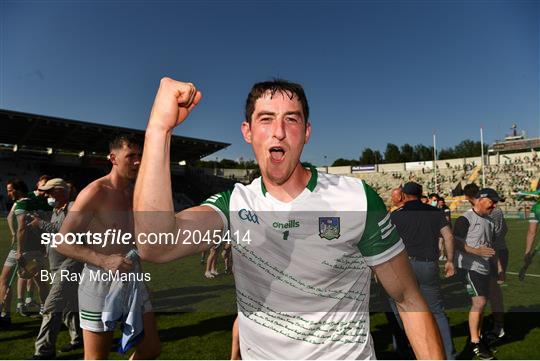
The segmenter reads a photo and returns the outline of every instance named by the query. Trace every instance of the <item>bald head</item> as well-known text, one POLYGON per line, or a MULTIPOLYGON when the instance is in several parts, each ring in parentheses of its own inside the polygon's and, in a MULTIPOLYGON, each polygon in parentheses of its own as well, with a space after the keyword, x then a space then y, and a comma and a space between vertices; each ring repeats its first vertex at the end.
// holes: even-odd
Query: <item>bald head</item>
POLYGON ((403 204, 403 194, 401 186, 396 188, 394 188, 391 193, 391 200, 394 206, 399 207, 401 207, 403 204))

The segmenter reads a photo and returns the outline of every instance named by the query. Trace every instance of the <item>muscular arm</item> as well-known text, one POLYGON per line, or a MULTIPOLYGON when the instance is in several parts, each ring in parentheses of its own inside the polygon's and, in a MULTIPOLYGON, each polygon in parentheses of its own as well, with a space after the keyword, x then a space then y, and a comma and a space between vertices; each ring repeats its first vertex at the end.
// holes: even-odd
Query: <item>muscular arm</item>
POLYGON ((434 319, 425 301, 420 293, 416 280, 409 263, 406 253, 403 251, 395 257, 386 262, 373 267, 376 276, 387 292, 395 301, 404 325, 405 331, 415 353, 418 359, 445 359, 444 350, 439 332, 434 319))
POLYGON ((134 204, 135 238, 137 239, 139 252, 142 258, 154 262, 166 262, 208 249, 210 245, 206 243, 200 244, 168 244, 152 245, 142 242, 140 238, 150 233, 175 233, 179 230, 198 230, 203 234, 210 230, 212 237, 224 227, 223 222, 217 212, 208 206, 201 206, 182 211, 175 216, 173 207, 170 171, 170 144, 172 131, 174 127, 183 122, 196 105, 201 100, 201 95, 192 84, 178 82, 168 78, 163 78, 160 84, 151 113, 145 136, 144 150, 134 192, 134 204))

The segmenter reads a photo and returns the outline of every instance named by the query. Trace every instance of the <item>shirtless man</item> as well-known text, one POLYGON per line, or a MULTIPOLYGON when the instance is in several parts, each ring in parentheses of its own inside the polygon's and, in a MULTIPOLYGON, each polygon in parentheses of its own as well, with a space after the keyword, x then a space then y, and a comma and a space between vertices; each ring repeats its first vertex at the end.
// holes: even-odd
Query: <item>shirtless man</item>
MULTIPOLYGON (((137 176, 141 157, 139 145, 131 137, 119 136, 110 143, 109 159, 113 165, 109 174, 91 183, 79 193, 60 230, 61 236, 70 233, 85 233, 89 231, 93 234, 104 234, 108 230, 119 230, 133 233, 132 199, 134 182, 137 176)), ((102 271, 129 272, 136 264, 124 256, 134 247, 126 244, 88 244, 84 245, 60 243, 57 250, 66 256, 86 263, 83 271, 79 289, 79 303, 81 326, 83 334, 85 359, 107 359, 112 345, 114 326, 103 322, 106 313, 113 310, 104 310, 104 300, 109 292, 111 282, 90 281, 89 273, 102 271)), ((142 304, 144 336, 131 357, 135 359, 147 359, 156 358, 160 352, 160 346, 154 314, 151 309, 148 293, 144 287, 142 304)))

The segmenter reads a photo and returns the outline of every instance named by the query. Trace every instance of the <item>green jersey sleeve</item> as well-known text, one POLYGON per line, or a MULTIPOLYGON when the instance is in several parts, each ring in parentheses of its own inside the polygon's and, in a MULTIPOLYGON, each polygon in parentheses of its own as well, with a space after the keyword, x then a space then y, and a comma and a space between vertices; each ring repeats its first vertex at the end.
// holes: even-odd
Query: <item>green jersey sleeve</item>
POLYGON ((224 225, 224 230, 229 229, 230 215, 229 216, 230 210, 230 202, 232 190, 226 190, 228 191, 221 192, 213 195, 204 201, 203 201, 201 205, 206 205, 211 207, 219 213, 223 221, 224 225))
POLYGON ((536 202, 532 207, 531 209, 531 213, 534 215, 534 219, 537 219, 535 220, 540 221, 540 202, 536 202))
POLYGON ((397 232, 396 227, 392 224, 390 216, 382 199, 370 186, 363 182, 367 204, 366 218, 364 231, 358 244, 358 248, 369 266, 373 266, 387 261, 399 253, 404 249, 404 245, 397 232))
POLYGON ((15 207, 13 213, 17 216, 28 212, 34 209, 31 208, 33 208, 29 198, 25 198, 20 200, 15 203, 15 207))

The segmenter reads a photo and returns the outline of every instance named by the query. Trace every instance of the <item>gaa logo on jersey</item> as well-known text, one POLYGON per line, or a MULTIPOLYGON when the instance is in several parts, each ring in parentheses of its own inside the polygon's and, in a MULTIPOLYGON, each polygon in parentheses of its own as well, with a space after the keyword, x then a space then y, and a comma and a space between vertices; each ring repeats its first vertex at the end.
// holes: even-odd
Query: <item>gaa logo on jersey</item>
POLYGON ((319 236, 328 240, 336 239, 340 237, 340 217, 319 217, 319 236))
POLYGON ((246 209, 241 209, 238 213, 240 219, 242 220, 246 220, 250 222, 252 222, 256 224, 260 224, 259 221, 259 219, 256 213, 248 210, 246 209))

